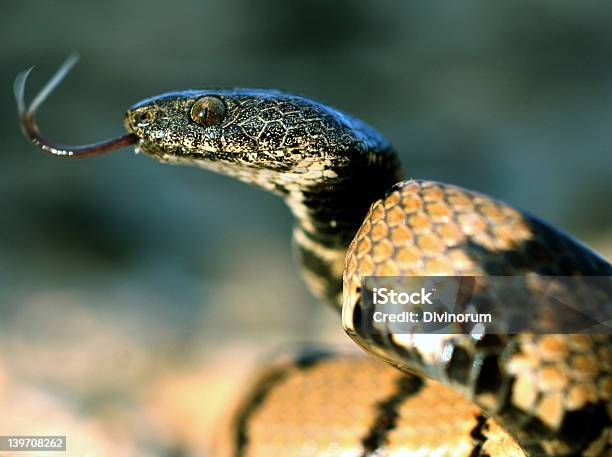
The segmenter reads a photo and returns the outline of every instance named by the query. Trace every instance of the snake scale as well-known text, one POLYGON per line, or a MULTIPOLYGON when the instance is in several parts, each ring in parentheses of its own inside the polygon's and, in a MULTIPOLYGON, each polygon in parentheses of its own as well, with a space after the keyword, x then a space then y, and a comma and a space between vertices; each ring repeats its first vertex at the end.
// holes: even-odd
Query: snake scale
POLYGON ((382 332, 362 333, 358 320, 363 319, 360 279, 365 276, 455 275, 459 276, 508 275, 540 276, 545 275, 612 276, 612 265, 578 242, 536 218, 486 196, 451 185, 428 181, 402 180, 399 161, 388 141, 365 123, 318 102, 278 91, 253 89, 195 90, 168 93, 139 102, 125 113, 126 135, 102 143, 72 147, 51 143, 41 135, 35 120, 36 110, 76 61, 71 57, 27 108, 23 98, 28 71, 15 80, 15 93, 23 132, 35 145, 52 156, 87 157, 133 145, 140 152, 164 163, 193 165, 228 175, 276 194, 285 200, 296 219, 293 238, 303 275, 313 293, 342 313, 342 323, 350 338, 376 358, 320 352, 304 352, 276 362, 264 370, 236 412, 232 427, 217 448, 218 455, 239 456, 497 456, 610 455, 610 417, 612 413, 612 347, 609 334, 543 334, 429 335, 419 338, 382 332))

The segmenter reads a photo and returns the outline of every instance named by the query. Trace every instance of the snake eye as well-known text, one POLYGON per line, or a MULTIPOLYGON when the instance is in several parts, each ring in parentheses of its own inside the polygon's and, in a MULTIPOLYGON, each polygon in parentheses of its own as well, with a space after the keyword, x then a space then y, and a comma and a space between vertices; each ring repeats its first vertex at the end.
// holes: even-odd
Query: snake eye
POLYGON ((205 127, 219 125, 224 119, 226 112, 226 106, 222 100, 213 96, 205 96, 197 100, 196 100, 191 109, 190 114, 191 119, 197 123, 205 127))

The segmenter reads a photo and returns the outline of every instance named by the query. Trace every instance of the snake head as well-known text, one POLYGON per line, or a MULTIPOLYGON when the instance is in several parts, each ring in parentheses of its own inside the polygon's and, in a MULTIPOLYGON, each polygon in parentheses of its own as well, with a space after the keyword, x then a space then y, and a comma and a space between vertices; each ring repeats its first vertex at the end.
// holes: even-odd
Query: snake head
POLYGON ((389 148, 387 142, 364 123, 312 100, 272 90, 250 89, 194 90, 166 94, 142 101, 127 111, 125 122, 128 132, 138 137, 137 148, 142 152, 164 162, 196 164, 232 175, 247 175, 255 170, 266 170, 270 172, 298 172, 303 161, 315 157, 320 161, 338 162, 372 150, 389 148))
POLYGON ((126 135, 90 145, 70 146, 52 142, 42 136, 35 118, 38 109, 47 97, 62 80, 76 62, 76 56, 70 56, 30 104, 26 106, 24 94, 29 70, 21 73, 15 81, 14 89, 22 130, 27 138, 49 155, 75 158, 97 155, 134 145, 138 151, 164 162, 202 166, 272 190, 286 191, 293 187, 320 183, 337 177, 339 169, 362 159, 364 163, 374 160, 376 153, 392 149, 386 140, 365 123, 313 100, 273 90, 250 89, 206 90, 191 90, 168 93, 144 100, 131 107, 125 115, 126 135))

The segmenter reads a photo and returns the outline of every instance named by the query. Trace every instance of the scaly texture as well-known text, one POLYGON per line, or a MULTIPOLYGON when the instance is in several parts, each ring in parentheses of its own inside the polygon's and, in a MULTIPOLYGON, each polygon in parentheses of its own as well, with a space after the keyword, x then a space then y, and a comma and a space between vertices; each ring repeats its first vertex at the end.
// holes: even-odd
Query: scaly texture
POLYGON ((386 330, 362 332, 361 277, 371 275, 519 275, 527 279, 544 275, 612 275, 612 266, 587 248, 535 218, 481 195, 439 183, 411 181, 399 183, 384 195, 400 178, 399 162, 388 142, 367 124, 321 103, 277 91, 245 89, 223 90, 193 90, 163 94, 129 108, 124 121, 129 134, 117 139, 82 147, 61 146, 42 138, 35 120, 36 109, 67 72, 75 59, 69 60, 27 109, 24 99, 27 71, 16 79, 15 92, 23 133, 38 147, 49 154, 67 157, 93 156, 135 143, 139 151, 165 163, 195 165, 240 179, 283 197, 297 220, 293 238, 305 278, 314 293, 343 311, 343 325, 351 337, 364 349, 403 371, 369 360, 326 357, 286 364, 268 371, 239 410, 235 428, 228 443, 230 455, 326 455, 414 455, 507 457, 517 455, 610 455, 611 344, 609 334, 593 335, 399 335, 386 330), (446 384, 420 379, 423 374, 446 384))
POLYGON ((603 449, 609 433, 609 413, 612 407, 612 348, 609 335, 489 335, 482 339, 464 335, 410 335, 369 328, 364 331, 363 320, 372 319, 361 307, 361 278, 365 276, 417 276, 452 275, 463 276, 508 275, 608 275, 612 274, 609 264, 571 239, 536 219, 488 197, 453 186, 433 182, 407 181, 397 185, 382 199, 373 204, 349 249, 346 257, 343 320, 346 331, 363 348, 407 372, 427 375, 459 390, 500 421, 531 454, 571 454, 588 449, 591 453, 603 449))
POLYGON ((525 455, 515 441, 492 419, 483 418, 479 408, 459 394, 435 382, 402 373, 383 363, 370 358, 346 355, 327 355, 307 359, 309 363, 304 363, 304 357, 273 364, 264 371, 241 405, 232 427, 220 434, 215 455, 219 457, 322 456, 350 456, 437 455, 441 457, 464 457, 489 455, 520 456, 525 455))

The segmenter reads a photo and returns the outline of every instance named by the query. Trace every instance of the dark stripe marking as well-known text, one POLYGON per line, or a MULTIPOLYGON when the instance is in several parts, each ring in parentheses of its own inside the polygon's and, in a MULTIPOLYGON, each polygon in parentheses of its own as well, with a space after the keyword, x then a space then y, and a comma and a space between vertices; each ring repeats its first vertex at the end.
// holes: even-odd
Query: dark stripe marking
POLYGON ((400 375, 396 380, 396 389, 390 396, 378 403, 376 416, 374 421, 367 433, 361 441, 364 450, 362 457, 373 457, 377 455, 382 446, 387 443, 389 433, 396 427, 399 414, 398 409, 407 399, 419 392, 423 385, 422 379, 416 377, 404 375, 400 375))
POLYGON ((273 371, 260 381, 255 391, 236 420, 236 424, 234 438, 235 448, 234 457, 242 457, 245 453, 249 441, 248 428, 249 422, 254 414, 263 404, 268 395, 274 388, 279 383, 287 377, 291 368, 296 368, 300 370, 306 370, 312 368, 322 361, 328 359, 333 355, 329 352, 323 351, 305 351, 297 355, 293 364, 281 367, 273 371))
POLYGON ((240 457, 244 455, 249 439, 247 430, 249 422, 252 416, 263 403, 265 399, 274 386, 276 385, 286 377, 287 373, 286 369, 276 370, 270 374, 260 382, 257 389, 248 403, 243 409, 237 420, 237 424, 236 428, 234 441, 236 446, 234 454, 235 457, 240 457))
POLYGON ((330 264, 325 259, 321 258, 318 254, 302 244, 296 243, 298 257, 303 269, 317 276, 323 286, 325 298, 334 305, 334 308, 341 312, 337 297, 341 294, 343 285, 341 277, 336 278, 332 273, 330 264))
POLYGON ((484 415, 480 414, 476 417, 477 423, 470 433, 470 435, 475 441, 474 447, 469 457, 482 457, 482 448, 487 439, 487 437, 483 434, 483 430, 487 422, 487 419, 484 415))

